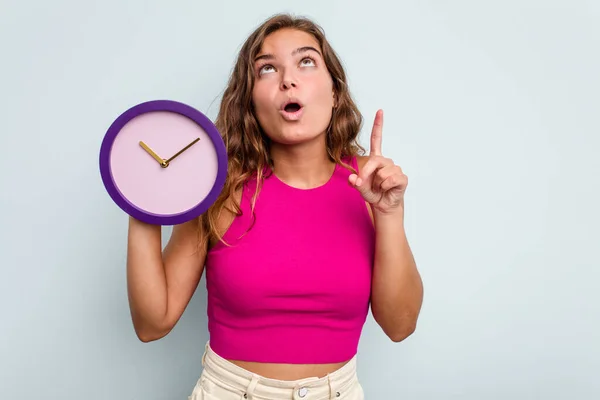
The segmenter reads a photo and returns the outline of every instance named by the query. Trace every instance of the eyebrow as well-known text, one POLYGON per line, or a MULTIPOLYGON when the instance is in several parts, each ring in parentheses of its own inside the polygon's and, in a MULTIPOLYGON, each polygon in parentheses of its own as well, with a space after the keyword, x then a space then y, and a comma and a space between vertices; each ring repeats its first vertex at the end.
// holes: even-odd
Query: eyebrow
MULTIPOLYGON (((315 48, 311 46, 304 46, 299 48, 298 48, 292 52, 292 55, 296 55, 296 54, 304 52, 313 51, 320 55, 321 57, 321 53, 315 48)), ((273 54, 263 54, 258 56, 257 56, 254 61, 265 60, 271 60, 276 58, 273 54)))

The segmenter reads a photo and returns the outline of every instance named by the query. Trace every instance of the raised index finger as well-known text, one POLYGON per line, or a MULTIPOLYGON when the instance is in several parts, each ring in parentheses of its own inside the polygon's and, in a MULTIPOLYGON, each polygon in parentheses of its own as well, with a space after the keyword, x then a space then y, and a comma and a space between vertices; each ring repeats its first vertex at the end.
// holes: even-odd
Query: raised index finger
POLYGON ((372 130, 371 137, 370 150, 370 154, 379 156, 382 155, 382 141, 383 119, 383 110, 378 110, 376 114, 372 130))

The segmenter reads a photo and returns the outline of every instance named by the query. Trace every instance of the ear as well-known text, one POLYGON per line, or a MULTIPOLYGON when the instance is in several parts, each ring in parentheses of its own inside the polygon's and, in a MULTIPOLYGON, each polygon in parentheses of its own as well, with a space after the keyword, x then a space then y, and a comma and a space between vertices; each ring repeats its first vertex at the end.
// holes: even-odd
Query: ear
POLYGON ((335 91, 336 90, 332 91, 333 103, 333 108, 337 108, 338 104, 337 103, 337 96, 335 92, 335 91))

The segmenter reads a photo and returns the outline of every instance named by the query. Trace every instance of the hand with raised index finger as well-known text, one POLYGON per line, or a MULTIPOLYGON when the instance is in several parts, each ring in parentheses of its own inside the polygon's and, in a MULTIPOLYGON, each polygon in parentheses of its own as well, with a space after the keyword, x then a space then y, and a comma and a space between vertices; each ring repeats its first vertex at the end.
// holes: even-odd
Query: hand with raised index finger
POLYGON ((383 110, 378 110, 375 117, 371 134, 369 158, 357 175, 352 173, 349 177, 350 184, 356 188, 367 202, 370 203, 374 210, 384 214, 390 214, 396 212, 402 212, 404 205, 404 195, 408 182, 408 177, 405 175, 400 167, 394 164, 393 160, 383 157, 382 152, 383 110))

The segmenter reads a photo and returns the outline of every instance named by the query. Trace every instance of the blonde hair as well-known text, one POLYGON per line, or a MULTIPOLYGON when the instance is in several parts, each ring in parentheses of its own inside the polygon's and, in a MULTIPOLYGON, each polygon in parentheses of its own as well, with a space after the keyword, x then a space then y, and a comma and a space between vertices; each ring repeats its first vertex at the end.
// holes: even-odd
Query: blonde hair
POLYGON ((252 200, 252 211, 267 167, 273 167, 270 151, 269 139, 262 130, 254 113, 252 94, 255 74, 253 60, 260 50, 266 37, 277 30, 286 28, 300 30, 312 35, 320 45, 325 64, 332 78, 336 102, 328 129, 326 138, 327 152, 331 160, 356 173, 351 166, 341 160, 346 157, 364 154, 364 148, 358 143, 357 138, 363 122, 363 118, 348 89, 346 74, 340 60, 325 37, 323 29, 310 19, 303 17, 295 17, 289 14, 277 14, 264 21, 246 40, 240 51, 224 92, 215 124, 222 136, 227 150, 228 160, 228 174, 221 194, 209 210, 200 217, 200 246, 207 246, 211 240, 221 240, 226 246, 218 227, 219 217, 229 201, 233 204, 235 215, 241 215, 240 204, 233 201, 234 195, 250 178, 256 178, 257 182, 256 190, 252 200))

